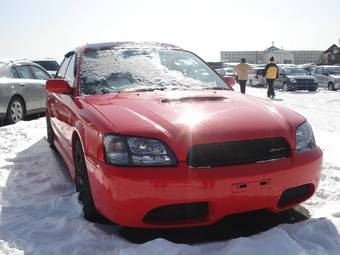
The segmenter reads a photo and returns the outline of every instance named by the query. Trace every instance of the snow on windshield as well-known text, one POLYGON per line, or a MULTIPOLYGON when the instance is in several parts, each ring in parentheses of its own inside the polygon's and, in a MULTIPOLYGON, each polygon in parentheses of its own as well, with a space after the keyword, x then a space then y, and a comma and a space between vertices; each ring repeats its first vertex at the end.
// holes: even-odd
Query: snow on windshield
POLYGON ((305 69, 301 68, 289 68, 285 69, 286 76, 287 75, 308 75, 308 73, 305 69))
POLYGON ((81 67, 81 76, 80 93, 84 95, 126 91, 133 91, 175 89, 203 89, 211 87, 222 87, 227 89, 227 87, 219 77, 201 61, 191 53, 183 51, 171 50, 130 49, 126 50, 116 49, 111 49, 107 50, 90 50, 84 53, 84 60, 81 67))

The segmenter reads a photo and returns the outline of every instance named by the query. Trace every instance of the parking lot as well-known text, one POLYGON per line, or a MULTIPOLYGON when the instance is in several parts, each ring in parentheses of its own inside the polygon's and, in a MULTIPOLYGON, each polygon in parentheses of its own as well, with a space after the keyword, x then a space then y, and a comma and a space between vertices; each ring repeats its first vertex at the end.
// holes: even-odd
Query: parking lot
MULTIPOLYGON (((340 141, 340 103, 339 92, 320 89, 315 92, 285 92, 277 91, 277 98, 271 101, 275 104, 283 104, 304 115, 313 126, 317 143, 324 151, 324 161, 320 185, 314 197, 290 212, 277 215, 260 212, 228 217, 214 226, 185 230, 138 230, 118 227, 113 225, 103 225, 90 223, 83 219, 81 207, 75 188, 59 155, 50 149, 46 140, 45 117, 1 127, 0 134, 2 138, 0 146, 0 193, 1 197, 0 234, 0 251, 11 254, 46 254, 46 250, 50 254, 207 254, 208 249, 210 254, 249 254, 257 251, 259 246, 264 248, 264 254, 292 254, 302 250, 308 254, 314 251, 317 243, 320 254, 336 254, 340 247, 337 231, 340 227, 340 161, 337 141, 340 141), (278 253, 277 246, 284 242, 278 253), (295 223, 287 225, 280 223, 295 223)), ((247 93, 266 100, 266 90, 262 88, 247 88, 247 93)))

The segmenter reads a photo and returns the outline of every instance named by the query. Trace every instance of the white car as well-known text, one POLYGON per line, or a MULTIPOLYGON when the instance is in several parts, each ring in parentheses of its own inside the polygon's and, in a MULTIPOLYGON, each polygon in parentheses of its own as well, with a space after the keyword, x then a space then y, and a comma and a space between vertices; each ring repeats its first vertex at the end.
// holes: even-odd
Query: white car
POLYGON ((45 69, 52 77, 55 77, 55 75, 59 67, 59 65, 57 61, 53 59, 44 59, 40 60, 33 60, 31 61, 39 65, 45 69))
POLYGON ((336 90, 340 89, 340 66, 336 66, 326 65, 324 66, 318 66, 313 69, 312 75, 317 79, 319 87, 325 87, 329 89, 327 90, 336 90))
POLYGON ((252 87, 265 87, 266 82, 264 77, 263 76, 264 71, 264 67, 256 67, 252 69, 248 75, 248 80, 247 85, 251 86, 252 87))

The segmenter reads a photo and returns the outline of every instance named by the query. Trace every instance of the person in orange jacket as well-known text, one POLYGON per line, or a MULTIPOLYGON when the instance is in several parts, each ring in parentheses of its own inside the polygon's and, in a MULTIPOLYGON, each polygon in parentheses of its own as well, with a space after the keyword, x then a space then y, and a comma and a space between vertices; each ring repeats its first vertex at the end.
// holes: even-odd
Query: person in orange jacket
POLYGON ((240 87, 241 93, 245 94, 246 86, 246 84, 248 80, 248 74, 251 69, 252 69, 250 65, 246 64, 246 62, 245 58, 242 58, 241 61, 241 63, 235 66, 234 71, 235 72, 237 73, 238 81, 238 82, 240 85, 240 87))
POLYGON ((267 93, 267 97, 270 98, 274 98, 275 96, 274 87, 274 82, 278 77, 278 68, 276 64, 274 62, 274 57, 271 57, 270 59, 270 63, 268 63, 265 67, 264 73, 263 75, 266 79, 267 86, 268 88, 267 93))

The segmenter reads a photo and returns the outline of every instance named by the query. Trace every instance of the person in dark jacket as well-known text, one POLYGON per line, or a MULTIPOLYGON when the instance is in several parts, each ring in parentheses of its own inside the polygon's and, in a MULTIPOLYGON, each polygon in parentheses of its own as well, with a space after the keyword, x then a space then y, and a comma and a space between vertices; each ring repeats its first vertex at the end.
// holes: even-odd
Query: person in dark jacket
POLYGON ((274 82, 278 77, 278 68, 276 64, 274 62, 274 57, 271 57, 270 59, 270 63, 269 63, 265 66, 264 75, 263 75, 266 79, 267 87, 268 85, 267 97, 269 98, 273 98, 275 97, 274 86, 274 82))

